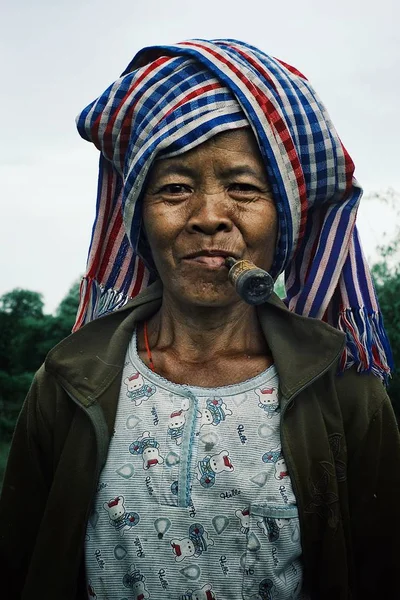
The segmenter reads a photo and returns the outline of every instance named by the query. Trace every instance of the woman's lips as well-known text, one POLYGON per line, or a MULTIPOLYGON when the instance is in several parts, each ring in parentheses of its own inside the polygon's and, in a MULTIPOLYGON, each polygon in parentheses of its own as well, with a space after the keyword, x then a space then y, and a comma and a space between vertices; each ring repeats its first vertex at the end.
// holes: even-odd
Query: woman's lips
POLYGON ((196 257, 185 259, 186 260, 213 268, 218 268, 225 265, 225 256, 213 256, 201 255, 196 257))

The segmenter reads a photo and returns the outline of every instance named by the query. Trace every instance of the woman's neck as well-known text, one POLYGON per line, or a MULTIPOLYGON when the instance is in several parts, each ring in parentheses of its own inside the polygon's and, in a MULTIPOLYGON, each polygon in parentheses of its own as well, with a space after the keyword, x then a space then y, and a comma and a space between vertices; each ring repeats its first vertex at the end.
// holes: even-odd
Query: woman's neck
POLYGON ((164 353, 170 351, 174 354, 176 359, 186 362, 203 364, 218 359, 242 355, 252 356, 268 354, 268 348, 260 326, 255 307, 251 307, 242 302, 226 307, 194 307, 175 302, 167 296, 164 296, 162 305, 159 311, 149 322, 148 326, 150 345, 153 351, 164 353))

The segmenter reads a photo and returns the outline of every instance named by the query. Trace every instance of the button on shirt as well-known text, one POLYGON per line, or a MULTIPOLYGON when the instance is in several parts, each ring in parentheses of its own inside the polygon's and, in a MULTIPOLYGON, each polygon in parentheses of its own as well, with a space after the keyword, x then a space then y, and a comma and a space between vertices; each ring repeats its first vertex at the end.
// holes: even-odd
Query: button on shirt
POLYGON ((139 358, 135 333, 127 352, 115 425, 107 460, 99 480, 92 512, 88 522, 85 549, 88 598, 102 600, 142 599, 221 600, 281 600, 302 598, 302 567, 299 523, 295 497, 281 448, 278 376, 274 366, 243 383, 217 388, 207 388, 174 384, 152 372, 139 358))

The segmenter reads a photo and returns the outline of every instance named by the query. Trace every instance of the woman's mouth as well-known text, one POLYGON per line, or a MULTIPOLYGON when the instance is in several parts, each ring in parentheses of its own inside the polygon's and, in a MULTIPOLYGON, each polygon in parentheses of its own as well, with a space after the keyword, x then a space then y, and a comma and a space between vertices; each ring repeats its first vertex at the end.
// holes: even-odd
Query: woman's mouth
POLYGON ((225 256, 216 256, 200 255, 200 256, 184 259, 186 261, 206 267, 211 268, 220 268, 225 265, 225 256))

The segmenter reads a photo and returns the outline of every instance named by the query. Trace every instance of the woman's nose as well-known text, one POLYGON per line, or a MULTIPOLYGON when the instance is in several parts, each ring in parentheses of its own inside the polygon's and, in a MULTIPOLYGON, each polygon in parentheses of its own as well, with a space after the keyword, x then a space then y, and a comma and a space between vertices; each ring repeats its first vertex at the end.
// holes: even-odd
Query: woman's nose
POLYGON ((208 235, 212 235, 223 230, 227 232, 231 230, 233 226, 229 209, 223 191, 222 193, 204 194, 198 194, 195 200, 192 204, 192 210, 187 223, 187 228, 190 233, 203 233, 208 235))

